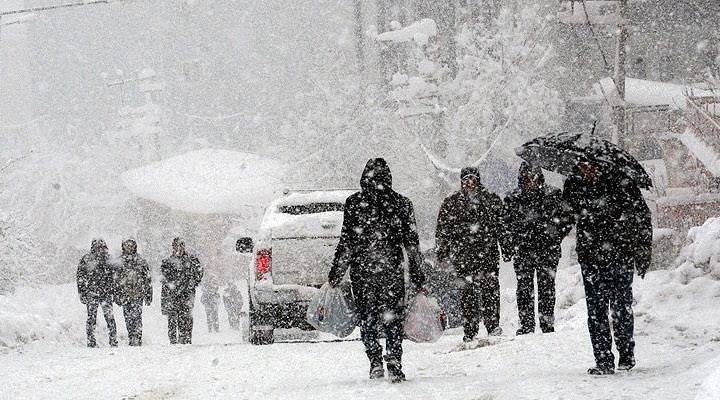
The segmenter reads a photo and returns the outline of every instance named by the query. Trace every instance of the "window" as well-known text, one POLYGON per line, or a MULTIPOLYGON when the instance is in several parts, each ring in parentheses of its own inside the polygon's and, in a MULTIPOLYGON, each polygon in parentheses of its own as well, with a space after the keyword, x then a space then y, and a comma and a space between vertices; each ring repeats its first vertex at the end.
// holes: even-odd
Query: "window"
POLYGON ((343 211, 344 209, 344 205, 340 203, 328 202, 323 203, 313 203, 294 205, 288 205, 280 206, 279 209, 280 213, 295 215, 300 215, 320 213, 326 212, 343 211))

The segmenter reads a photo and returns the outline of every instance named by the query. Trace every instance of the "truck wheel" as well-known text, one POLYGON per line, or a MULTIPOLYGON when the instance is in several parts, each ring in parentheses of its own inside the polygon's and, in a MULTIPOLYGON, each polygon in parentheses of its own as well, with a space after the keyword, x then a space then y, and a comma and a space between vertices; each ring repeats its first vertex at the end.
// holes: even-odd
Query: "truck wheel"
POLYGON ((267 325, 262 321, 260 312, 253 305, 250 297, 248 295, 250 309, 249 312, 249 342, 253 345, 269 345, 274 343, 274 330, 271 325, 267 325))
POLYGON ((251 325, 250 340, 251 345, 269 345, 274 343, 274 334, 273 330, 253 330, 253 327, 251 325))

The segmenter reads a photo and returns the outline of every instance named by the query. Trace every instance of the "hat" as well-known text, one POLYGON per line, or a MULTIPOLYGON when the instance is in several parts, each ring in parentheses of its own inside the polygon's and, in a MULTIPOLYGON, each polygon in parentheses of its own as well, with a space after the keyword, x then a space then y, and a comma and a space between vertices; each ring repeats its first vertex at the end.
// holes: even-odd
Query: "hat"
POLYGON ((461 180, 464 180, 468 178, 473 177, 477 178, 478 180, 480 179, 480 175, 479 170, 475 167, 463 167, 461 171, 460 176, 461 180))

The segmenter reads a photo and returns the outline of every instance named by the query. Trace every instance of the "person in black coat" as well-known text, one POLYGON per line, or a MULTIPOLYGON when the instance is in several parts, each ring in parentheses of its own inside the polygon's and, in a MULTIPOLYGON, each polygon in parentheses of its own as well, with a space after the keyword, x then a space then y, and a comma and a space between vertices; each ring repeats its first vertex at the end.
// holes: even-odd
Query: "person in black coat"
POLYGON ((208 277, 203 284, 203 288, 201 298, 201 302, 204 306, 206 314, 206 318, 208 326, 208 332, 219 332, 219 320, 218 313, 220 296, 218 283, 216 278, 212 277, 208 277))
POLYGON ((77 287, 81 302, 86 305, 87 311, 86 331, 88 347, 97 347, 95 332, 98 308, 101 307, 109 332, 109 346, 117 346, 117 333, 113 310, 113 306, 115 287, 115 269, 109 259, 107 244, 103 239, 93 239, 91 245, 91 251, 83 256, 79 263, 76 274, 77 287))
POLYGON ((386 335, 386 360, 388 372, 392 382, 399 382, 405 379, 401 364, 404 314, 405 308, 404 249, 408 256, 410 281, 415 289, 420 291, 426 279, 420 269, 422 258, 419 248, 419 242, 412 202, 393 190, 391 172, 385 160, 380 157, 368 161, 362 174, 361 191, 352 195, 346 200, 340 241, 337 247, 329 277, 330 286, 337 287, 348 269, 355 302, 359 313, 361 334, 370 363, 370 379, 383 378, 382 347, 378 341, 378 329, 383 328, 386 335))
POLYGON ((130 346, 142 346, 142 310, 143 304, 149 306, 152 301, 153 291, 149 266, 145 259, 137 253, 137 243, 129 238, 122 243, 122 253, 118 272, 116 302, 123 307, 123 313, 127 327, 130 346))
POLYGON ((223 303, 227 313, 229 325, 231 329, 236 330, 240 329, 240 325, 243 302, 241 293, 237 286, 234 282, 230 282, 223 292, 223 303))
POLYGON ((572 227, 562 202, 562 192, 558 189, 546 184, 542 170, 523 161, 519 170, 518 187, 505 197, 504 225, 507 232, 507 239, 503 251, 506 262, 514 257, 514 267, 517 278, 517 302, 520 325, 517 335, 535 332, 535 319, 534 280, 537 275, 538 306, 540 327, 543 333, 554 332, 555 280, 558 263, 561 256, 561 242, 572 227))
POLYGON ((613 333, 619 355, 618 370, 630 370, 636 363, 634 355, 634 323, 632 307, 633 298, 632 287, 634 269, 643 278, 650 265, 652 250, 652 234, 651 213, 637 185, 624 175, 602 167, 595 163, 585 161, 579 163, 574 172, 565 182, 563 198, 577 223, 577 251, 582 273, 587 301, 588 325, 596 362, 596 366, 587 371, 592 375, 614 374, 615 365, 612 350, 613 333), (612 309, 612 334, 608 313, 612 309))
POLYGON ((184 240, 175 237, 172 244, 173 251, 172 255, 161 263, 162 284, 161 291, 161 312, 168 317, 168 335, 171 344, 191 344, 192 340, 193 318, 192 314, 195 298, 196 289, 202 280, 203 269, 197 257, 186 252, 184 240))
POLYGON ((499 274, 500 249, 505 233, 502 224, 503 202, 497 195, 488 191, 481 183, 478 168, 466 167, 461 170, 461 189, 444 199, 438 214, 436 233, 437 256, 442 269, 448 270, 452 268, 457 275, 461 296, 465 342, 471 342, 479 332, 480 316, 489 335, 501 335, 500 318, 500 297, 499 274))

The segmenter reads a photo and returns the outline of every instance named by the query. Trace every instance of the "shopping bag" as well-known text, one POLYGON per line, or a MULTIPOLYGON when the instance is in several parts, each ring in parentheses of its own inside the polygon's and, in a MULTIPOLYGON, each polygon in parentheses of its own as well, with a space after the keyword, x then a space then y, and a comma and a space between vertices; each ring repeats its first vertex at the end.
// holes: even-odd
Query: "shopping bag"
POLYGON ((338 337, 343 338, 352 333, 357 324, 357 313, 353 302, 349 297, 344 295, 343 290, 339 288, 333 288, 326 282, 310 301, 306 315, 307 322, 318 330, 322 332, 330 333, 338 337))
POLYGON ((443 335, 443 312, 436 298, 426 296, 425 294, 419 293, 413 298, 407 311, 404 327, 405 338, 417 343, 434 343, 443 335))

